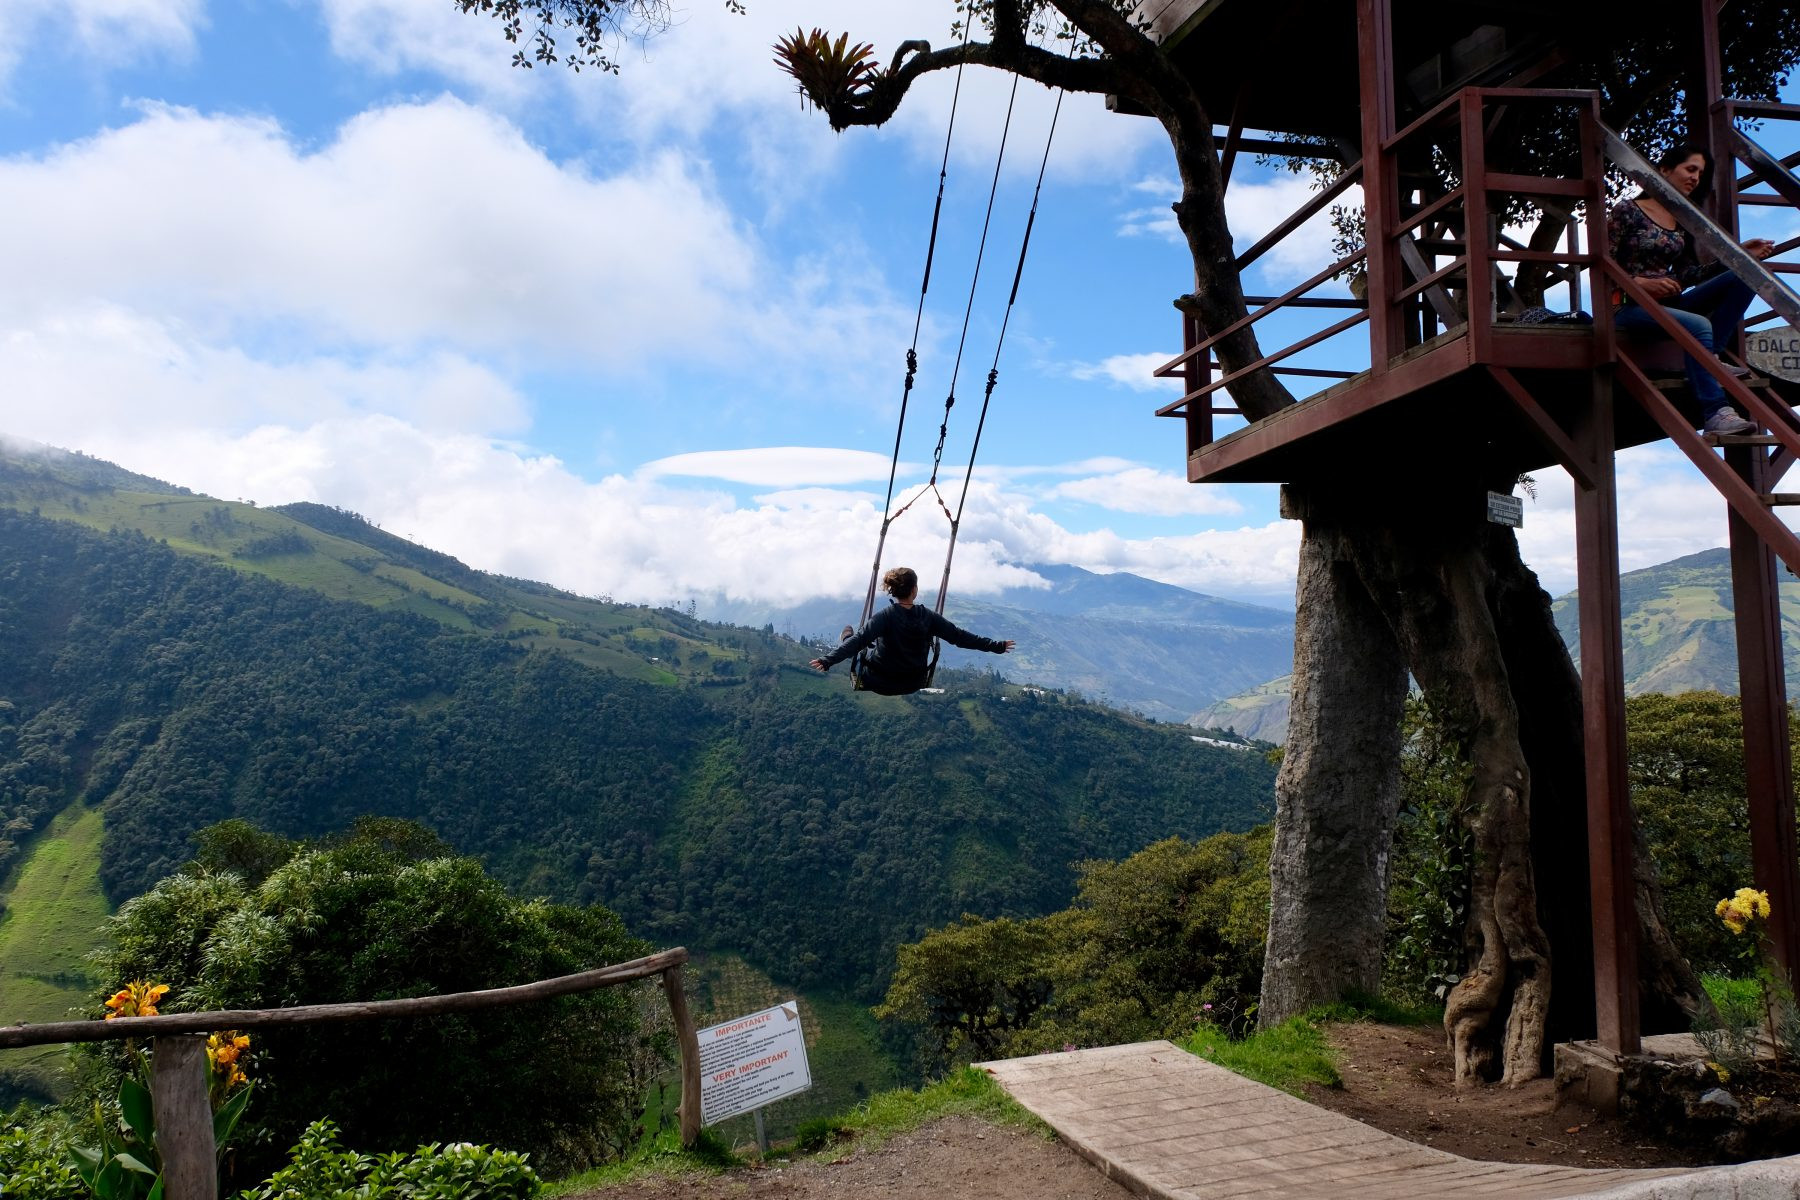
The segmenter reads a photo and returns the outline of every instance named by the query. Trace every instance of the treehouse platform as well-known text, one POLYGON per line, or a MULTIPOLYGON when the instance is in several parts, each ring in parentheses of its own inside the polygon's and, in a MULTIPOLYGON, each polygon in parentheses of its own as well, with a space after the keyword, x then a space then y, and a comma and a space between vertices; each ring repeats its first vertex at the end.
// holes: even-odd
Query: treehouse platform
POLYGON ((1800 499, 1777 488, 1800 454, 1800 368, 1754 361, 1753 340, 1800 349, 1799 236, 1760 261, 1739 243, 1738 213, 1753 206, 1800 209, 1799 152, 1777 157, 1756 140, 1771 124, 1800 121, 1800 106, 1727 94, 1724 63, 1753 57, 1792 31, 1759 25, 1758 8, 1712 0, 1507 0, 1145 0, 1136 12, 1206 106, 1223 187, 1242 155, 1288 159, 1320 181, 1311 198, 1234 256, 1244 304, 1201 293, 1180 298, 1183 351, 1155 371, 1182 387, 1155 415, 1181 422, 1190 482, 1382 483, 1412 511, 1512 521, 1503 493, 1522 475, 1556 466, 1569 472, 1575 497, 1587 807, 1585 861, 1589 875, 1597 1040, 1616 1053, 1635 1054, 1640 1042, 1633 820, 1626 777, 1615 451, 1666 438, 1719 491, 1729 529, 1754 883, 1775 901, 1770 937, 1780 963, 1800 975, 1800 849, 1796 833, 1776 561, 1800 574, 1800 539, 1779 514, 1800 499), (1740 343, 1708 352, 1610 254, 1606 211, 1635 187, 1662 204, 1707 259, 1746 282, 1756 295, 1740 343), (1688 137, 1717 168, 1690 198, 1671 183, 1618 132, 1658 105, 1686 117, 1688 137), (1683 355, 1703 366, 1757 433, 1725 438, 1701 435, 1683 355), (1638 305, 1658 329, 1622 338, 1612 319, 1621 301, 1638 305), (1274 293, 1310 258, 1318 269, 1280 294, 1247 294, 1264 265, 1274 293), (1621 59, 1626 37, 1653 38, 1655 62, 1621 59))

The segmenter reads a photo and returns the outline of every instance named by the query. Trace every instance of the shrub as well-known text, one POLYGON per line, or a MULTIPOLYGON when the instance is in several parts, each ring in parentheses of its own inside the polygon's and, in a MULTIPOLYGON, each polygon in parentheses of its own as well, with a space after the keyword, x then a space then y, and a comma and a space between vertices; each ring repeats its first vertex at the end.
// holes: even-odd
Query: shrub
POLYGON ((87 1200, 90 1194, 82 1182, 70 1158, 68 1132, 61 1114, 51 1111, 34 1111, 22 1106, 6 1116, 4 1129, 0 1131, 0 1196, 25 1200, 87 1200))
POLYGON ((420 1146, 410 1154, 364 1155, 340 1147, 337 1128, 329 1119, 310 1124, 290 1153, 289 1164, 276 1171, 263 1186, 243 1191, 238 1200, 357 1200, 392 1197, 425 1200, 478 1197, 484 1200, 526 1200, 537 1195, 542 1185, 523 1155, 466 1143, 420 1146))
MULTIPOLYGON (((422 831, 379 821, 333 844, 298 848, 254 886, 235 873, 199 867, 167 879, 123 908, 112 922, 112 948, 95 955, 109 980, 156 979, 172 985, 162 1011, 289 1006, 458 992, 524 983, 641 956, 649 951, 608 910, 516 901, 471 858, 429 857, 442 845, 422 831)), ((668 1061, 668 1035, 647 1033, 632 990, 615 988, 489 1012, 338 1026, 269 1029, 255 1047, 258 1093, 239 1138, 243 1173, 260 1176, 311 1121, 328 1114, 353 1143, 381 1153, 449 1139, 514 1146, 559 1173, 609 1160, 630 1147, 645 1079, 668 1061)), ((268 846, 257 845, 258 862, 269 864, 268 846)))

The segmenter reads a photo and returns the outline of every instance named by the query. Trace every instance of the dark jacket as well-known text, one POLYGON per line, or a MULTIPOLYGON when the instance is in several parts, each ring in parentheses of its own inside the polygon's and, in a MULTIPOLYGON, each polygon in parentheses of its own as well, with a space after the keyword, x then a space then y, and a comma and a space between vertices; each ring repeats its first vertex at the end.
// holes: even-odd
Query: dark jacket
POLYGON ((932 639, 937 638, 962 648, 1004 654, 1004 642, 967 633, 922 603, 906 608, 895 602, 873 615, 863 628, 821 660, 827 668, 864 650, 863 674, 911 691, 923 685, 929 661, 932 639))

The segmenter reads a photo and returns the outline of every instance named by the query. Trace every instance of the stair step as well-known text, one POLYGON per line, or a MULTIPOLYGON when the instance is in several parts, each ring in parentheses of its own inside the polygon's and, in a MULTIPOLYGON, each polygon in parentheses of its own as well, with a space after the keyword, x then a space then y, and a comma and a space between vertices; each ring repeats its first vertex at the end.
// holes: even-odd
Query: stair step
POLYGON ((1768 493, 1761 497, 1763 504, 1770 506, 1783 506, 1800 505, 1800 493, 1768 493))
POLYGON ((1761 446, 1781 445, 1779 438, 1766 434, 1742 435, 1702 434, 1703 441, 1715 446, 1752 445, 1761 446))

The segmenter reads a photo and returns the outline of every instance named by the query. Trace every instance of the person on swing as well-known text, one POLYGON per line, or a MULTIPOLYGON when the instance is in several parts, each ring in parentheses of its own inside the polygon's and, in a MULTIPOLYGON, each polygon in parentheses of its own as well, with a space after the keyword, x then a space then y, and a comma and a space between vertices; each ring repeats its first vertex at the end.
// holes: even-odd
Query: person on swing
POLYGON ((908 695, 926 686, 932 640, 936 638, 965 649, 1003 654, 1014 648, 1013 640, 998 641, 966 632, 926 606, 917 604, 918 578, 913 568, 899 567, 888 570, 883 577, 883 588, 893 599, 888 607, 874 614, 859 632, 845 627, 840 645, 827 655, 812 660, 810 666, 821 671, 863 652, 852 664, 859 687, 884 695, 908 695))

